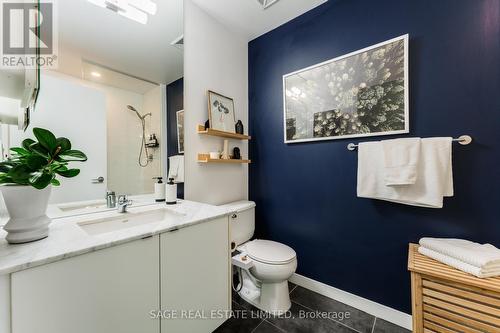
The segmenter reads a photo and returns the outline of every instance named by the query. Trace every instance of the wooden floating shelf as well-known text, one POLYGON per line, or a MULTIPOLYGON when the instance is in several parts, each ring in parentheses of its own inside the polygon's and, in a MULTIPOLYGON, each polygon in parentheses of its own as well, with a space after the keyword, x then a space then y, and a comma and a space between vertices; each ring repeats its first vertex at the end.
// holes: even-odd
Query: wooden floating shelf
POLYGON ((198 154, 198 159, 196 160, 200 163, 208 163, 237 164, 250 164, 252 160, 236 159, 211 159, 208 154, 198 154))
POLYGON ((245 140, 250 140, 251 136, 234 133, 228 132, 212 129, 211 128, 205 129, 205 127, 206 126, 198 124, 200 125, 197 125, 197 130, 198 134, 208 135, 234 139, 245 140))

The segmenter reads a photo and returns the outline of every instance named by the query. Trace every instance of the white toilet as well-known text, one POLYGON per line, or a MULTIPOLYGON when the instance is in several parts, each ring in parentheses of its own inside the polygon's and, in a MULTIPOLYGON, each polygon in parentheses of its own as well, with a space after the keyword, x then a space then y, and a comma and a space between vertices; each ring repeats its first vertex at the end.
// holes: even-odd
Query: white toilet
POLYGON ((250 241, 254 233, 255 227, 255 203, 250 201, 237 201, 223 206, 238 212, 231 217, 231 231, 232 247, 242 253, 232 262, 238 265, 235 269, 240 270, 243 283, 238 286, 239 294, 243 299, 264 311, 275 314, 288 311, 291 305, 288 288, 288 280, 295 271, 297 266, 296 252, 288 246, 277 242, 257 239, 250 241))

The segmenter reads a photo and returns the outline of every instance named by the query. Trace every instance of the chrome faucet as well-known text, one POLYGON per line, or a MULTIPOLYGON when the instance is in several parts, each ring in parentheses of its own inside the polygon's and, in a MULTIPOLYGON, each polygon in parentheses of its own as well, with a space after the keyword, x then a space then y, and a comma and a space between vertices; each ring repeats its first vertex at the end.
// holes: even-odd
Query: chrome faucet
POLYGON ((132 205, 133 201, 128 199, 128 196, 126 195, 119 195, 117 203, 118 213, 127 213, 127 210, 128 206, 132 205))
POLYGON ((116 208, 116 195, 114 191, 109 191, 109 189, 106 193, 106 204, 107 208, 116 208))

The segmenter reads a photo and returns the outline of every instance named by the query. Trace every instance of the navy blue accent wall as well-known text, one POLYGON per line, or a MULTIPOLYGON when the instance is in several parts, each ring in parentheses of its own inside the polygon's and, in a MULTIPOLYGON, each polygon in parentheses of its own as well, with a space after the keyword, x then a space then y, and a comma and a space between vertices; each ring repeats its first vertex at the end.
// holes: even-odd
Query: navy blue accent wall
MULTIPOLYGON (((177 131, 176 112, 184 108, 183 104, 184 96, 184 86, 183 77, 166 86, 167 92, 167 156, 179 155, 178 149, 177 136, 177 131)), ((184 197, 184 184, 177 184, 178 198, 183 199, 184 197)))
POLYGON ((410 313, 410 283, 407 268, 407 245, 423 236, 463 238, 500 245, 500 0, 340 0, 329 2, 254 40, 249 43, 249 131, 253 138, 250 142, 250 198, 256 202, 256 236, 282 242, 294 248, 298 255, 298 273, 349 292, 406 312, 410 313), (470 133, 475 143, 465 147, 454 143, 454 167, 455 197, 446 200, 444 209, 418 208, 356 197, 357 153, 346 150, 347 143, 395 137, 365 138, 297 144, 284 144, 283 137, 282 75, 401 35, 410 33, 410 90, 411 136, 457 136, 470 133))

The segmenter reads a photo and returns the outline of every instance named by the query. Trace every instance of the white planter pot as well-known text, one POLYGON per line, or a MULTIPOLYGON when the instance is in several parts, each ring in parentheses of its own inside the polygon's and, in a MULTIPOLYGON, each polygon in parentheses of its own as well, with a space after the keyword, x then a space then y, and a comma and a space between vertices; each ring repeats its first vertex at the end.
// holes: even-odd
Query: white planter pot
POLYGON ((46 214, 49 199, 51 192, 51 185, 42 190, 38 190, 30 186, 12 185, 4 185, 0 187, 10 219, 4 228, 8 233, 6 240, 12 244, 16 244, 30 242, 42 239, 48 236, 48 226, 52 220, 46 214))

